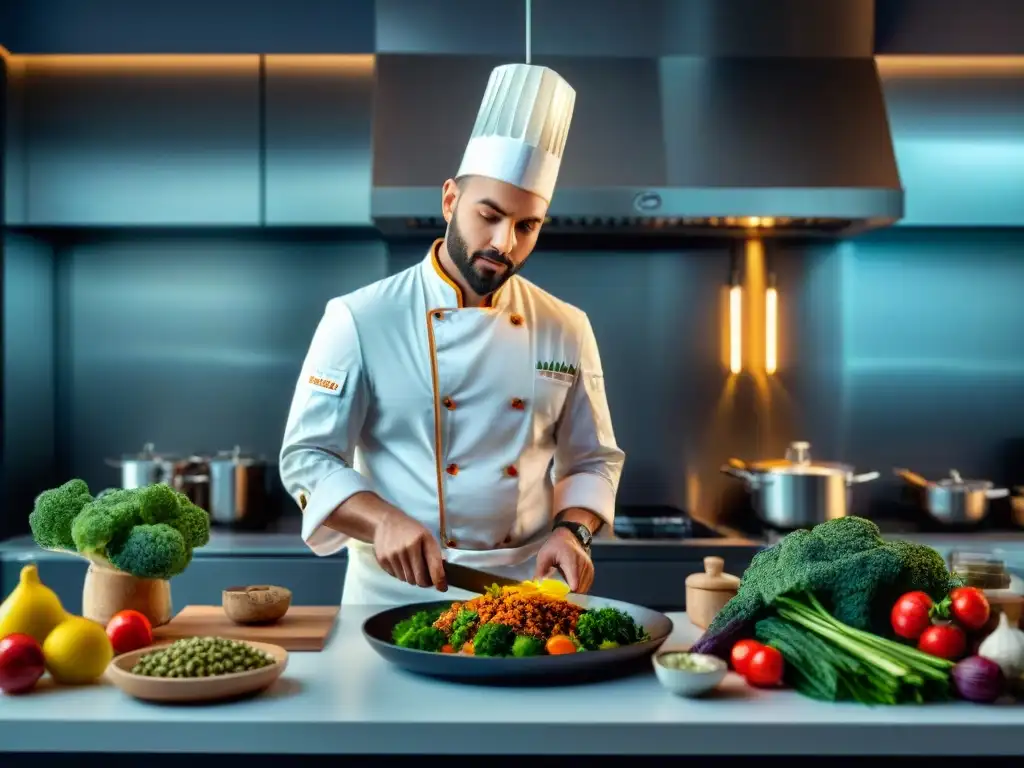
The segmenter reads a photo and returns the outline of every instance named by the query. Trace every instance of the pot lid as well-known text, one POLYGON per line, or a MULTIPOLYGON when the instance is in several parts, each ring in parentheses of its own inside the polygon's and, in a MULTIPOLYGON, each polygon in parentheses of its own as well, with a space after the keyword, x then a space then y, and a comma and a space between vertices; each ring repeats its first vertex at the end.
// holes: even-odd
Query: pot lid
POLYGON ((798 441, 790 444, 787 450, 785 459, 776 459, 754 462, 748 465, 749 469, 756 471, 763 472, 786 474, 827 475, 852 473, 853 467, 847 464, 838 462, 820 462, 811 460, 810 443, 805 441, 798 441))
POLYGON ((219 451, 215 456, 210 459, 210 463, 229 463, 246 466, 251 466, 256 464, 263 463, 263 458, 257 455, 246 453, 241 450, 240 446, 236 445, 234 448, 228 451, 219 451))
POLYGON ((162 461, 171 460, 175 457, 170 454, 159 454, 155 452, 154 443, 145 443, 141 452, 134 454, 123 454, 120 458, 114 461, 129 462, 152 461, 162 461))
POLYGON ((947 490, 964 492, 987 491, 995 487, 992 482, 984 480, 964 479, 956 469, 951 469, 949 477, 936 481, 935 485, 947 490))
POLYGON ((723 558, 715 556, 704 557, 705 573, 693 573, 687 577, 685 582, 687 587, 710 591, 734 591, 738 589, 741 580, 735 575, 723 573, 724 563, 723 558))

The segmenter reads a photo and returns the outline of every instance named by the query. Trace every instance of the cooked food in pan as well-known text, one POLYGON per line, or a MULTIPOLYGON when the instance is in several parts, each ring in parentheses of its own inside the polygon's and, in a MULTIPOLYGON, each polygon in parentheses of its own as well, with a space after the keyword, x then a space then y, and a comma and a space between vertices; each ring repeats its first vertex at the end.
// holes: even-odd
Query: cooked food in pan
POLYGON ((391 633, 397 646, 423 651, 493 657, 500 656, 520 657, 563 654, 603 650, 647 641, 651 637, 628 613, 609 607, 588 610, 567 600, 568 587, 555 579, 538 582, 528 581, 513 587, 492 586, 485 595, 463 602, 453 602, 450 606, 418 613, 398 623, 391 633))

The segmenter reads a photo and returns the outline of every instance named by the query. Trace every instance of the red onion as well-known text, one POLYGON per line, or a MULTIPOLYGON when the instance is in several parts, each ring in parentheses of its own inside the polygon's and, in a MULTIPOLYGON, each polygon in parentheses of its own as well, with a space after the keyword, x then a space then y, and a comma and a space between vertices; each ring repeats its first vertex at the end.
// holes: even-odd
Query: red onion
POLYGON ((996 700, 1003 692, 1005 679, 1000 666, 992 660, 979 656, 970 656, 957 663, 952 671, 952 675, 956 690, 962 698, 970 701, 982 703, 990 703, 996 700))

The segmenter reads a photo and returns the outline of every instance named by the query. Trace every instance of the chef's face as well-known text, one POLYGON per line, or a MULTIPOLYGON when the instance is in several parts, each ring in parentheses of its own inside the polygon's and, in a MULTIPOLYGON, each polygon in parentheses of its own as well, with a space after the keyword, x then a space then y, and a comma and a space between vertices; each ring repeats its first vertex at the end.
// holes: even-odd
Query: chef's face
POLYGON ((446 248, 450 257, 471 290, 479 296, 487 296, 495 291, 521 268, 532 251, 547 210, 547 204, 542 198, 506 183, 482 177, 467 177, 457 182, 448 179, 443 190, 443 212, 448 225, 446 236, 446 248))

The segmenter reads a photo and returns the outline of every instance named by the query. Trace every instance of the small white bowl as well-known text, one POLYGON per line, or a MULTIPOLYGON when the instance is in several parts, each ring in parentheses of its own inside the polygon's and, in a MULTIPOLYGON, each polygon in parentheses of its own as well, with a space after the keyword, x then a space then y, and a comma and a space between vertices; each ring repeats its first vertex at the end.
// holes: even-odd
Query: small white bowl
POLYGON ((693 654, 683 651, 663 651, 653 656, 652 661, 656 675, 661 685, 674 694, 686 697, 698 697, 712 690, 720 684, 728 672, 728 664, 717 657, 701 654, 693 654), (664 658, 676 655, 681 655, 694 657, 707 665, 709 669, 700 671, 674 668, 665 665, 664 658))

